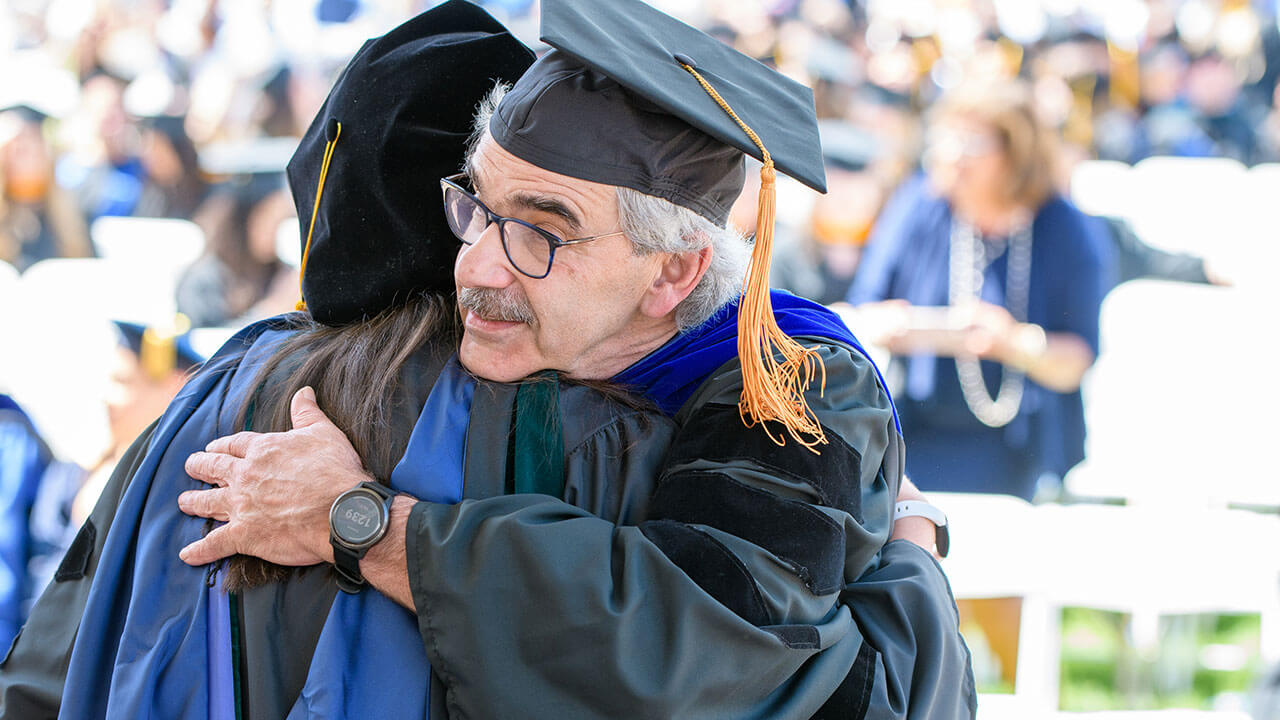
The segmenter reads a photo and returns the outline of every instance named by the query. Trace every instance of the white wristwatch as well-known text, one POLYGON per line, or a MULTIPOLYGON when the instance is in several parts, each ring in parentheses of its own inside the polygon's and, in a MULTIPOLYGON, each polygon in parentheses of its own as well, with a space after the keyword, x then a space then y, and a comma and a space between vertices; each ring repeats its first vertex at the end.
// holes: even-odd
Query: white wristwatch
POLYGON ((894 511, 894 521, 906 517, 923 517, 929 520, 935 525, 936 531, 935 542, 938 554, 942 557, 947 557, 949 550, 949 538, 948 521, 946 516, 941 509, 924 501, 913 500, 896 503, 894 511))

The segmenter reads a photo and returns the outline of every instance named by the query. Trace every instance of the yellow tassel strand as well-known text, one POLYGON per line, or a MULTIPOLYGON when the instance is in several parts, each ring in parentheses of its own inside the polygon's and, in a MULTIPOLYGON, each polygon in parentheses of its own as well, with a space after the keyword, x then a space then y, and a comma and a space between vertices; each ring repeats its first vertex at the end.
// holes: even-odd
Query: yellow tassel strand
POLYGON ((302 296, 302 285, 317 214, 331 159, 339 137, 341 133, 341 123, 336 123, 336 131, 332 140, 327 142, 322 161, 322 165, 306 241, 301 260, 299 271, 299 286, 300 298, 294 308, 299 311, 307 311, 307 306, 305 300, 302 296))
POLYGON ((769 290, 769 279, 776 206, 775 182, 776 174, 771 156, 758 136, 694 68, 683 62, 679 63, 743 130, 761 152, 763 161, 757 216, 756 236, 750 266, 740 300, 738 326, 738 353, 742 364, 743 386, 739 404, 740 417, 748 428, 758 424, 776 444, 785 445, 786 437, 772 433, 767 423, 779 422, 795 441, 816 454, 816 446, 827 443, 824 430, 805 399, 805 392, 816 377, 820 377, 820 393, 825 391, 825 367, 816 349, 803 347, 779 328, 774 315, 769 290))
POLYGON ((154 381, 161 381, 175 369, 177 357, 177 338, 190 330, 190 319, 185 315, 179 312, 170 326, 149 326, 144 331, 139 349, 139 364, 147 376, 154 381))

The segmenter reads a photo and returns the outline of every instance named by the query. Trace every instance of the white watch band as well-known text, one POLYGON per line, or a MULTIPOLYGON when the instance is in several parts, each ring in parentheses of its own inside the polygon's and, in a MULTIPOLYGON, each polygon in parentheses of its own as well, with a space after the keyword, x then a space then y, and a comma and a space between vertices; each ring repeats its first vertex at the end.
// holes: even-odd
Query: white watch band
POLYGON ((948 520, 944 512, 937 507, 924 501, 913 500, 896 503, 894 511, 894 521, 906 517, 923 517, 929 520, 935 525, 936 531, 935 542, 939 556, 946 557, 949 551, 949 537, 948 520))

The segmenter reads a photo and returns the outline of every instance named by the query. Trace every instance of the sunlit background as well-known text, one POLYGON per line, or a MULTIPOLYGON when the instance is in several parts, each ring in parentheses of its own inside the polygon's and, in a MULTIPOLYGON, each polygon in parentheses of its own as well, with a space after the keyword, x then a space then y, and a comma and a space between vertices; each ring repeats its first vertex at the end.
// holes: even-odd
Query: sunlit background
MULTIPOLYGON (((1275 0, 654 0, 654 4, 815 89, 832 192, 824 199, 798 185, 781 186, 774 284, 829 303, 845 301, 885 204, 920 172, 931 109, 949 92, 979 79, 1024 84, 1039 123, 1056 140, 1052 182, 1077 207, 1162 260, 1118 276, 1101 309, 1100 353, 1084 380, 1087 458, 1067 473, 1042 476, 1031 496, 929 493, 951 515, 954 551, 942 564, 952 580, 981 693, 979 717, 1280 718, 1280 473, 1274 460, 1280 387, 1274 367, 1280 225, 1280 34, 1275 0)), ((300 233, 281 170, 341 67, 362 42, 435 3, 418 0, 0 0, 0 390, 21 406, 46 443, 58 476, 28 498, 0 492, 4 523, 31 524, 31 558, 4 556, 0 593, 17 609, 37 592, 47 567, 128 441, 164 407, 174 388, 171 338, 207 356, 238 326, 293 309, 300 233), (124 353, 112 319, 148 325, 147 339, 124 353)), ((482 2, 524 40, 537 47, 537 0, 482 2)), ((750 232, 749 202, 736 221, 750 232)))

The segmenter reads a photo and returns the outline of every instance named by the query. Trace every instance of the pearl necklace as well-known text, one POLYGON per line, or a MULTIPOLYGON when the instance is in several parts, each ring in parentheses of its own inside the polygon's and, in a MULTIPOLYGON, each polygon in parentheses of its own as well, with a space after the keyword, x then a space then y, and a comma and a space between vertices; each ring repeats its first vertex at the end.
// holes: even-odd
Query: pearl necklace
MULTIPOLYGON (((994 400, 990 395, 983 378, 980 359, 972 356, 956 356, 955 363, 963 397, 972 414, 985 425, 995 428, 1007 425, 1018 413, 1025 388, 1025 373, 1002 365, 1000 386, 994 400)), ((988 259, 986 246, 970 224, 953 219, 951 227, 950 246, 949 304, 955 308, 980 298, 987 266, 999 255, 998 250, 988 259)), ((1032 235, 1030 223, 1024 223, 1014 230, 1008 241, 1008 261, 1005 285, 1005 305, 1016 322, 1026 322, 1028 314, 1032 235)))

